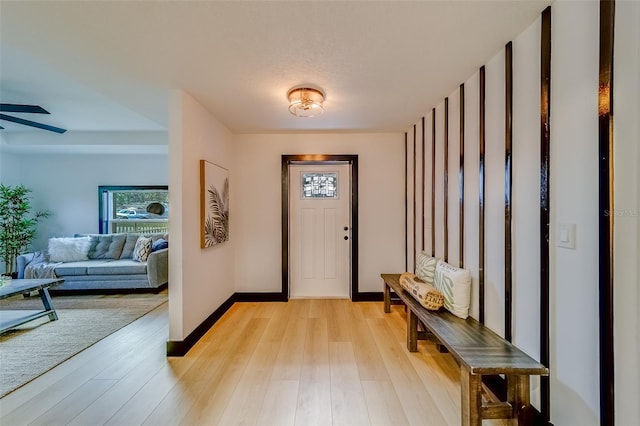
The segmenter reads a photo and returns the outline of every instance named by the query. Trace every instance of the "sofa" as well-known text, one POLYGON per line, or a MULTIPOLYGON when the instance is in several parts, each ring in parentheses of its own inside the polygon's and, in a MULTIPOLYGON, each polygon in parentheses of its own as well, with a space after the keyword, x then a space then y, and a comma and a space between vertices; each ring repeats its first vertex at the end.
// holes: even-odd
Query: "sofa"
POLYGON ((50 290, 55 292, 89 291, 93 292, 136 291, 160 291, 168 282, 168 234, 155 234, 147 235, 130 233, 126 234, 77 234, 71 238, 50 238, 46 251, 20 255, 17 259, 18 278, 38 278, 57 277, 64 278, 64 282, 50 290))

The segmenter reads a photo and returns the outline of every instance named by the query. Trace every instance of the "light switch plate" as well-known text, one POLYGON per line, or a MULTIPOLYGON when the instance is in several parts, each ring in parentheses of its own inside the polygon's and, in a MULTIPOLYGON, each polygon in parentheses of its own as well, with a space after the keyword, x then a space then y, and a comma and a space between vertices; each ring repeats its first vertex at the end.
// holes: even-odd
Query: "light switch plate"
POLYGON ((556 242, 556 246, 571 249, 576 249, 576 224, 557 224, 556 242))

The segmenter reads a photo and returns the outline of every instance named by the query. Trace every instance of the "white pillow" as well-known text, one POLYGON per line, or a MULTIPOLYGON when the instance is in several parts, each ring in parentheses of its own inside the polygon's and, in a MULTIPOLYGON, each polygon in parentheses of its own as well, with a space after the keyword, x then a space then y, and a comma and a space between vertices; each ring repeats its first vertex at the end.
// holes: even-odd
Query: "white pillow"
POLYGON ((443 261, 439 261, 436 267, 435 276, 435 286, 444 296, 444 307, 455 315, 461 318, 466 319, 468 315, 471 295, 471 277, 469 271, 452 266, 443 261))
POLYGON ((434 284, 434 279, 436 267, 439 259, 435 257, 432 257, 425 252, 421 250, 416 256, 415 275, 422 279, 427 283, 434 284))
POLYGON ((70 262, 88 260, 88 253, 90 246, 90 237, 80 237, 78 238, 50 238, 48 244, 49 262, 70 262))

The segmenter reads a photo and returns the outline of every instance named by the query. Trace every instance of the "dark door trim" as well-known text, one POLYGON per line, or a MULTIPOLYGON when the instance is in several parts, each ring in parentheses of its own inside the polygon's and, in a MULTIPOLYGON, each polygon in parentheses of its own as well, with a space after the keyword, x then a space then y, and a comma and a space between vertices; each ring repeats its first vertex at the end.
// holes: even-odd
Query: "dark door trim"
POLYGON ((351 197, 350 213, 351 217, 350 271, 351 287, 351 300, 356 301, 361 301, 373 299, 378 300, 380 296, 376 293, 359 292, 358 272, 358 155, 341 155, 307 154, 305 155, 282 155, 281 166, 282 220, 282 287, 281 300, 287 301, 289 297, 289 196, 289 165, 296 164, 310 165, 315 164, 324 165, 341 163, 350 165, 351 197))

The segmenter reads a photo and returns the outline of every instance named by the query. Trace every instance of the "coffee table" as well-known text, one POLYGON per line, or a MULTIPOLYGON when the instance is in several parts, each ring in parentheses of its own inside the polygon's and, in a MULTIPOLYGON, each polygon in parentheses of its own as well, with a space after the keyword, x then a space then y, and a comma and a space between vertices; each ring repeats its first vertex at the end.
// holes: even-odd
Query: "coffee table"
POLYGON ((10 281, 10 283, 0 288, 0 299, 4 299, 15 295, 27 293, 34 291, 38 291, 44 306, 44 310, 4 321, 0 322, 0 333, 32 320, 48 315, 50 322, 59 319, 53 305, 47 288, 61 284, 65 280, 60 278, 55 278, 51 279, 15 279, 10 281))

